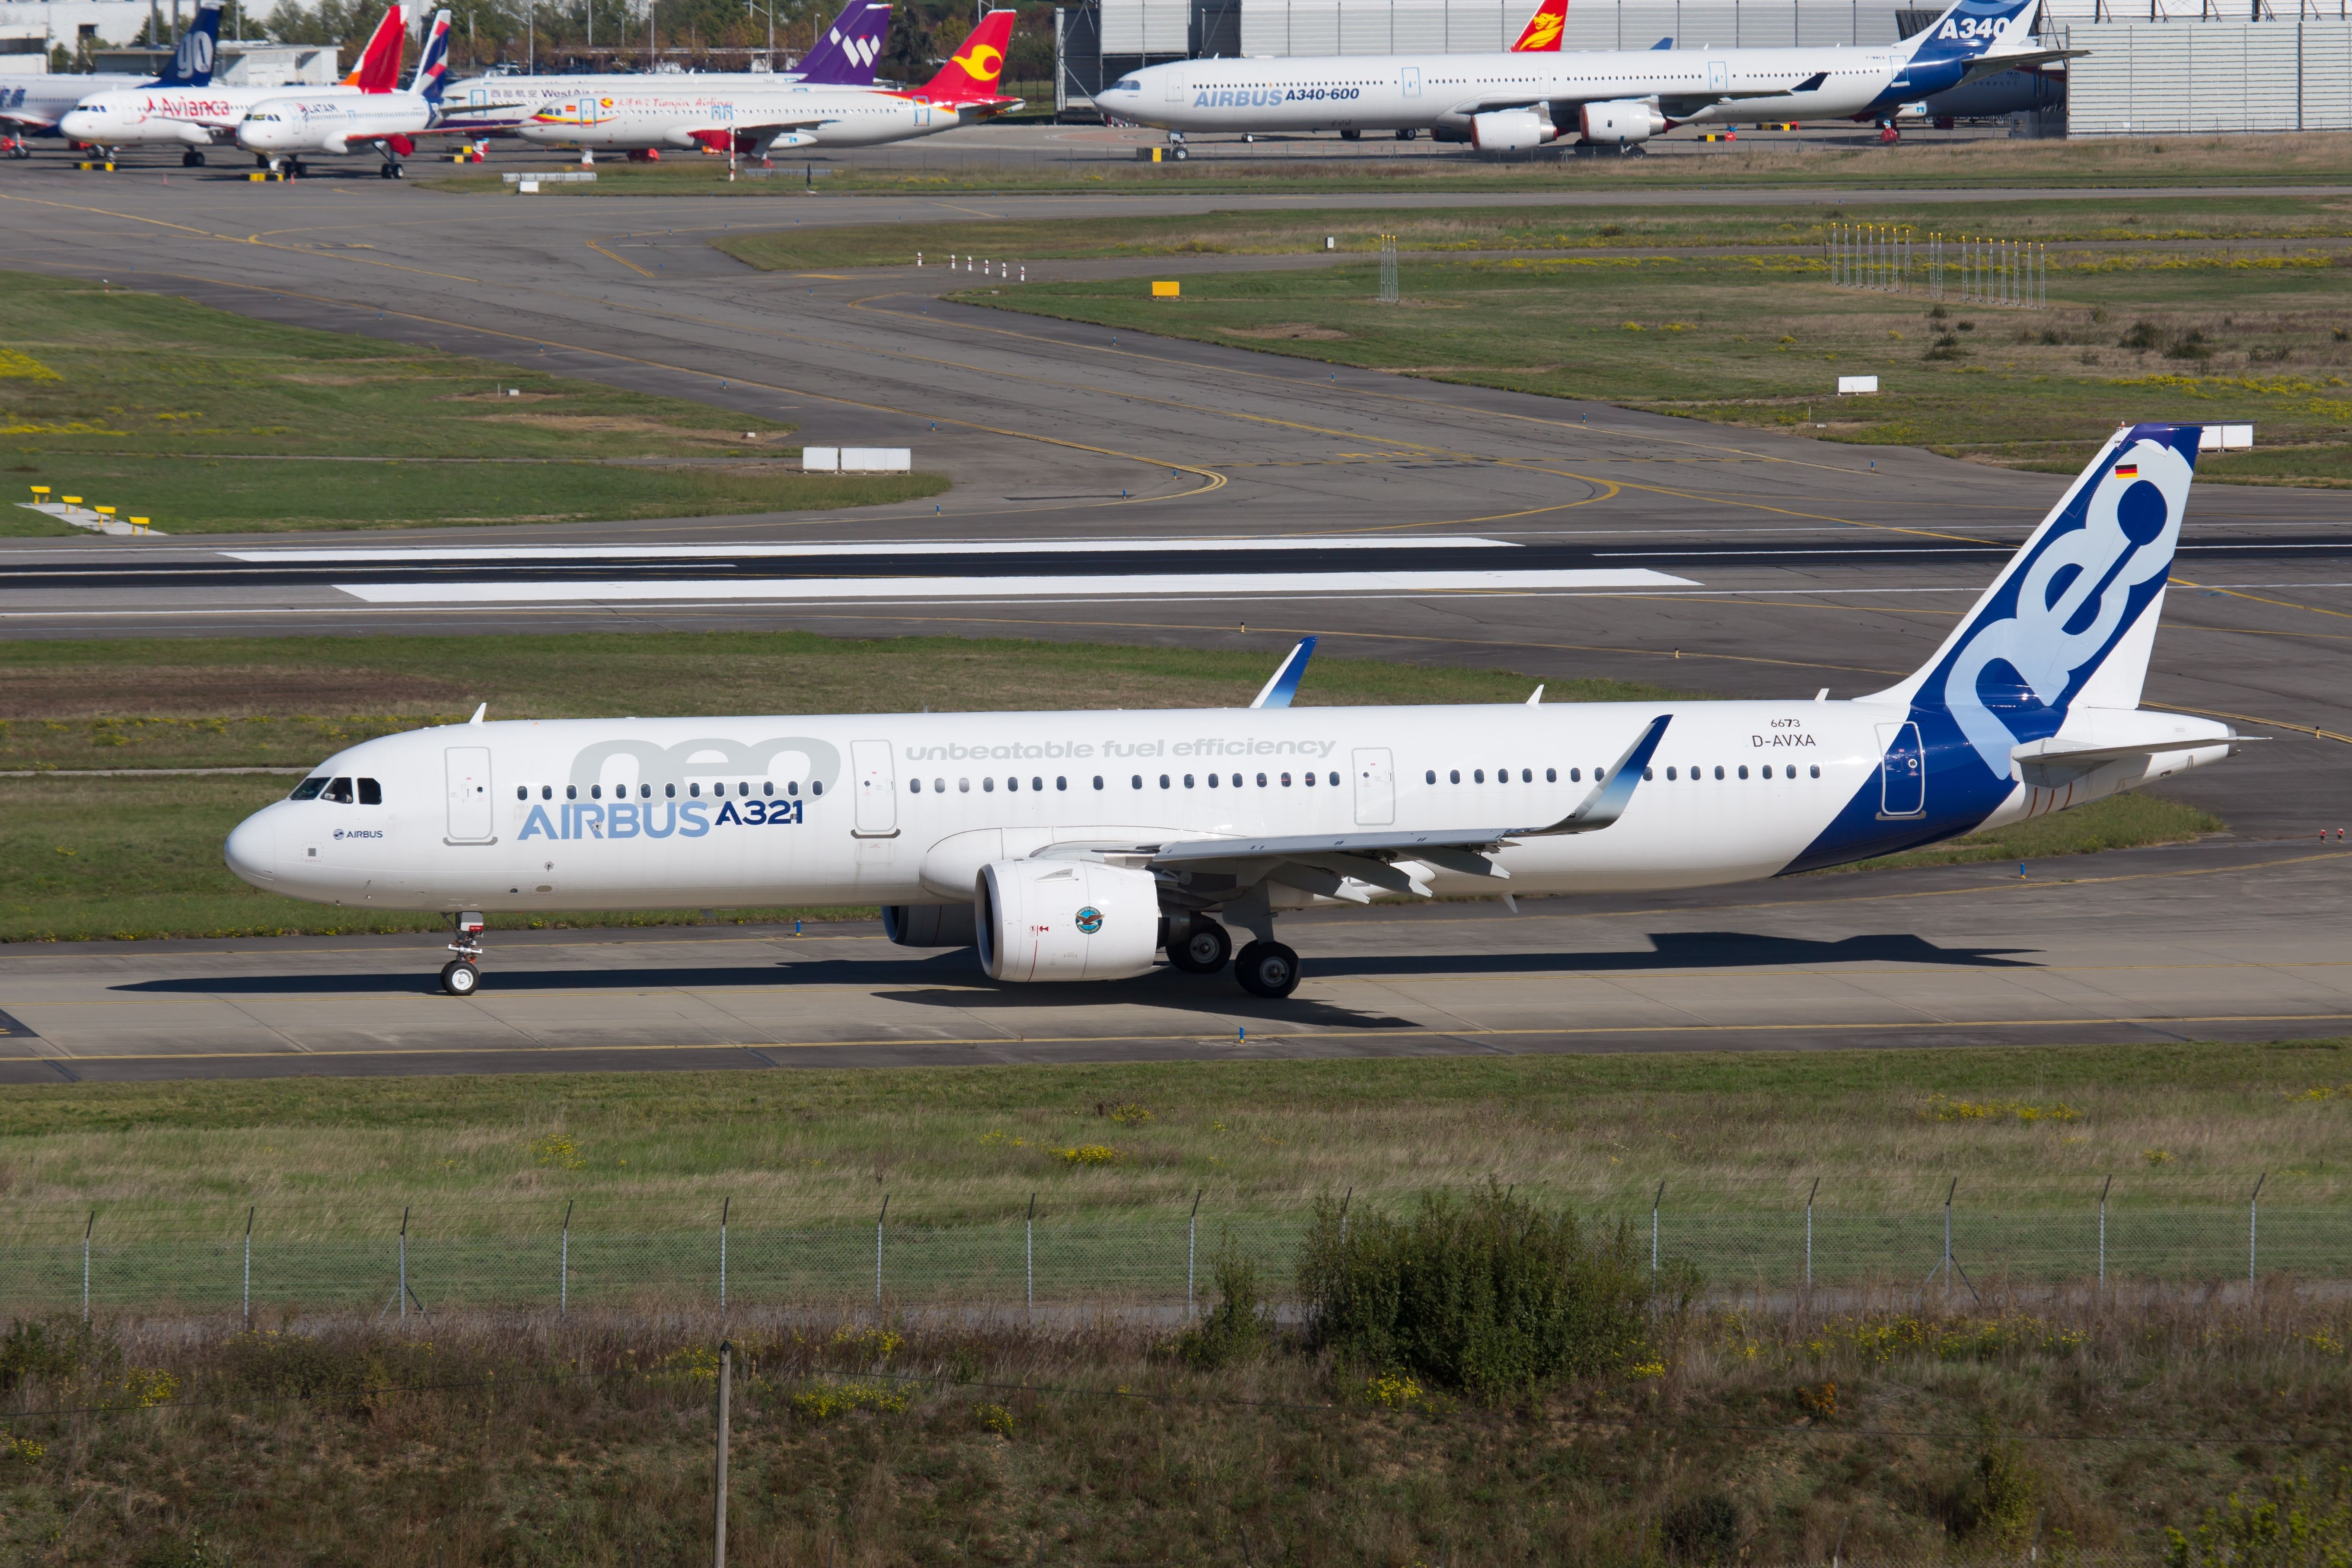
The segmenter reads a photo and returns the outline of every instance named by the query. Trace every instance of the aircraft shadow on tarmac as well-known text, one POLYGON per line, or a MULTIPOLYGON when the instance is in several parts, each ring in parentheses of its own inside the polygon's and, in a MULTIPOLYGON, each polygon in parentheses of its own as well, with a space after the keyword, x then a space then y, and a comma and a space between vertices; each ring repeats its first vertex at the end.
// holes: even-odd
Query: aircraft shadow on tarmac
MULTIPOLYGON (((1166 968, 1129 980, 1064 986, 992 983, 980 973, 968 949, 910 959, 816 959, 755 965, 555 969, 489 968, 482 996, 490 1001, 501 991, 606 992, 637 990, 710 991, 798 984, 874 987, 878 999, 960 1008, 1101 1005, 1107 1002, 1236 1013, 1276 1012, 1286 1020, 1315 1021, 1303 1008, 1333 1023, 1394 1023, 1349 1009, 1297 1000, 1270 1004, 1236 993, 1226 975, 1188 976, 1166 968)), ((1633 975, 1675 971, 1803 968, 1859 963, 1975 968, 2033 968, 2036 960, 2010 956, 2032 950, 1942 946, 1908 932, 1820 941, 1737 931, 1652 932, 1650 951, 1318 955, 1307 960, 1309 976, 1364 978, 1563 973, 1633 975)), ((434 973, 418 971, 227 975, 148 980, 111 988, 126 994, 234 996, 395 995, 438 989, 434 973)))

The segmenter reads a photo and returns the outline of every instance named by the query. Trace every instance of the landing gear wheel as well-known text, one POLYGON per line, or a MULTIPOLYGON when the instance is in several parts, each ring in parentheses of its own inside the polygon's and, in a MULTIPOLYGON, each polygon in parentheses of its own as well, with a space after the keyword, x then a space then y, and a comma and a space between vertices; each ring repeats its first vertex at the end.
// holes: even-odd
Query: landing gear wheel
POLYGON ((1361 129, 1344 129, 1339 133, 1342 140, 1351 142, 1360 141, 1362 134, 1361 129))
POLYGON ((387 162, 380 167, 380 177, 385 179, 403 179, 404 175, 403 165, 395 162, 387 162))
POLYGON ((1297 986, 1300 976, 1297 952, 1280 942, 1254 941, 1244 947, 1234 959, 1235 976, 1244 991, 1266 999, 1279 999, 1289 995, 1297 986))
POLYGON ((299 179, 307 177, 308 172, 300 159, 297 157, 290 161, 290 173, 293 177, 299 179))
POLYGON ((446 964, 440 973, 440 980, 443 990, 449 994, 462 997, 473 994, 480 982, 478 969, 471 963, 463 959, 456 959, 446 964))
POLYGON ((183 167, 205 167, 206 162, 205 153, 191 149, 184 152, 183 158, 183 167))
POLYGON ((1205 974, 1216 973, 1228 963, 1233 952, 1231 936, 1222 925, 1202 917, 1193 921, 1185 933, 1171 941, 1166 947, 1170 962, 1176 968, 1188 973, 1205 974))

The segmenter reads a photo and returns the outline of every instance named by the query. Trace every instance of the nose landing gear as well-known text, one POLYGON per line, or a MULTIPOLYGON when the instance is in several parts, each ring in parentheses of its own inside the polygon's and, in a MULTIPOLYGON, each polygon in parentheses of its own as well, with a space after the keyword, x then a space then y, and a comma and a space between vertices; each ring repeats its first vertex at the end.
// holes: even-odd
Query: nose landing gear
POLYGON ((483 951, 480 937, 487 921, 481 911, 459 911, 453 919, 457 940, 447 945, 447 950, 458 955, 444 966, 440 973, 440 983, 446 994, 463 997, 472 994, 480 984, 478 965, 483 951))

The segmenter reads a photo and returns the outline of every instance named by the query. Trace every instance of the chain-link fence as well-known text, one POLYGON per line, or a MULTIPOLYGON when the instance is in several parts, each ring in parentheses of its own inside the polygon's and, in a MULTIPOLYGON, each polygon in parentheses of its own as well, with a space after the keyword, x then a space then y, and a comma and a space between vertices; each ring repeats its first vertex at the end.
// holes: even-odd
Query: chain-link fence
MULTIPOLYGON (((1214 1260, 1228 1249, 1255 1263, 1263 1285, 1283 1296, 1313 1213, 1307 1205, 1222 1212, 1213 1204, 1118 1209, 1070 1219, 1039 1209, 931 1218, 880 1205, 872 1220, 799 1222, 738 1204, 636 1205, 584 1199, 525 1205, 447 1203, 386 1212, 380 1219, 285 1205, 202 1215, 129 1208, 90 1211, 0 1205, 0 1313, 82 1309, 249 1313, 377 1309, 390 1315, 448 1308, 727 1307, 1154 1308, 1181 1312, 1212 1299, 1214 1260)), ((1916 1285, 1951 1288, 2170 1281, 2352 1280, 2352 1206, 2328 1188, 2251 1177, 2139 1189, 2105 1183, 2069 1203, 2047 1189, 1968 1192, 1956 1181, 1931 1196, 1843 1202, 1827 1190, 1715 1192, 1681 1205, 1665 1184, 1572 1205, 1624 1229, 1637 1254, 1661 1269, 1688 1265, 1709 1293, 1916 1285)), ((1357 1215, 1409 1208, 1411 1194, 1346 1197, 1357 1215)))

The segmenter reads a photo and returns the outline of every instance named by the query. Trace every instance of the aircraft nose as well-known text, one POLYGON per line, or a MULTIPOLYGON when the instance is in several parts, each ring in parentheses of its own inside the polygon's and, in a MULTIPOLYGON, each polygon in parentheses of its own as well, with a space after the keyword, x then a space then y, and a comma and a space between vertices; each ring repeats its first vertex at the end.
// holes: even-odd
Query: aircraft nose
POLYGON ((59 122, 59 132, 70 140, 87 140, 98 129, 97 117, 88 111, 77 109, 63 116, 59 122))
POLYGON ((275 830, 268 808, 239 824, 229 835, 224 846, 225 860, 233 873, 251 884, 263 887, 276 879, 275 830))

